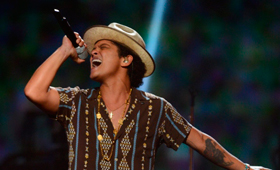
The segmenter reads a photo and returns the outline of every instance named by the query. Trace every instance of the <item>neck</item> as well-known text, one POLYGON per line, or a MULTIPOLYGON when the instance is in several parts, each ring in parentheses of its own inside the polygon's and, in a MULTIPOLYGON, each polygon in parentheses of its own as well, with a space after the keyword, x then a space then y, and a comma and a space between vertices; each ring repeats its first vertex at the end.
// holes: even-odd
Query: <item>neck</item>
POLYGON ((117 108, 114 106, 117 106, 123 103, 128 97, 130 90, 130 81, 122 81, 120 78, 119 80, 115 80, 110 82, 102 83, 100 87, 101 95, 102 93, 102 98, 107 106, 110 108, 117 108))

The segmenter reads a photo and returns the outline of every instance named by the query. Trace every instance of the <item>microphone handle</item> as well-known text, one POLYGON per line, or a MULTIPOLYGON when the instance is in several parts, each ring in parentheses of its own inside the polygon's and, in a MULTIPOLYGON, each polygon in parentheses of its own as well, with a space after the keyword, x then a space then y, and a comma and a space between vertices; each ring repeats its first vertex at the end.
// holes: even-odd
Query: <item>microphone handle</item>
POLYGON ((59 23, 66 36, 69 38, 75 48, 79 45, 76 43, 76 37, 74 33, 74 32, 70 26, 70 25, 64 16, 63 19, 59 23))
POLYGON ((87 52, 85 48, 85 46, 81 47, 76 43, 76 37, 73 30, 72 29, 66 18, 62 16, 59 10, 58 9, 54 9, 53 13, 59 24, 66 36, 68 37, 72 44, 76 49, 79 58, 84 59, 88 56, 87 52))

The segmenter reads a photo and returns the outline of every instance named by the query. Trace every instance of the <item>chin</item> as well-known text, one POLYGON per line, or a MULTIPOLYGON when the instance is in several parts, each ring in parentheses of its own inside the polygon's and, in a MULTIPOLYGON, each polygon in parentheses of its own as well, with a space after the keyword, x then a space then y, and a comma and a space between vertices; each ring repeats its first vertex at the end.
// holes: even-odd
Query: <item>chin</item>
POLYGON ((100 81, 97 75, 90 74, 90 76, 89 76, 91 80, 98 82, 100 82, 100 81))
POLYGON ((88 76, 91 78, 89 79, 96 81, 96 77, 92 75, 88 76))
POLYGON ((96 76, 92 73, 89 75, 90 79, 94 80, 96 76))
POLYGON ((96 72, 92 69, 91 69, 90 73, 90 77, 89 75, 90 79, 95 79, 96 76, 97 78, 97 76, 96 72))

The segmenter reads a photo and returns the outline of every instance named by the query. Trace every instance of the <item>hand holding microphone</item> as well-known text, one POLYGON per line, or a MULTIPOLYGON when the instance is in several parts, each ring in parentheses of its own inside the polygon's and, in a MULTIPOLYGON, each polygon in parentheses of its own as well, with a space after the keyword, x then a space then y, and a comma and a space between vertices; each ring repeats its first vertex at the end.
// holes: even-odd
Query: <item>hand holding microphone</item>
POLYGON ((72 43, 73 46, 75 47, 79 58, 84 60, 85 59, 87 58, 88 54, 86 49, 85 46, 80 47, 76 42, 76 36, 73 31, 65 17, 63 17, 58 9, 54 9, 53 13, 59 23, 60 27, 61 27, 65 34, 69 39, 72 43))

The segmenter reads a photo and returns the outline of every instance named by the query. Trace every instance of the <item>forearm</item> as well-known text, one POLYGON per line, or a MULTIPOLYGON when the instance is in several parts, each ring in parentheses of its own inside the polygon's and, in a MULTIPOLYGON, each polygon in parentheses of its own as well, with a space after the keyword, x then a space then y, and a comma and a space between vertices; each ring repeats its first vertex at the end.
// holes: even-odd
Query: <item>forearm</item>
POLYGON ((222 167, 227 169, 238 170, 244 170, 244 163, 243 163, 238 159, 231 154, 220 145, 216 140, 209 136, 204 134, 204 141, 205 145, 203 149, 199 151, 203 156, 207 158, 214 163, 222 167))
POLYGON ((217 141, 210 136, 197 130, 198 129, 193 128, 186 142, 187 144, 209 160, 217 165, 227 169, 236 170, 244 170, 245 166, 243 162, 242 162, 223 148, 217 141))

